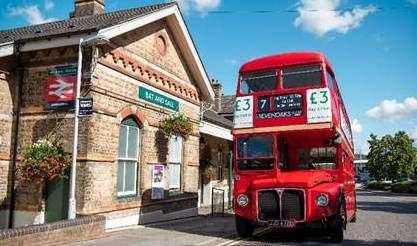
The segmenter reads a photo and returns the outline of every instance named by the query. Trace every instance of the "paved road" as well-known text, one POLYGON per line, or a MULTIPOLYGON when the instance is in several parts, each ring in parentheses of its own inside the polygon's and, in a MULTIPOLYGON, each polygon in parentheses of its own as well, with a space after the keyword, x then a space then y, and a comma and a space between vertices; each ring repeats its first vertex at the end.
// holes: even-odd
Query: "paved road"
MULTIPOLYGON (((300 244, 309 245, 320 245, 327 242, 325 238, 318 236, 306 235, 302 236, 298 233, 284 234, 268 230, 257 230, 252 238, 245 240, 240 240, 235 234, 233 217, 229 215, 225 217, 200 217, 167 223, 144 226, 140 226, 127 230, 112 232, 101 239, 74 244, 77 245, 149 245, 153 246, 160 245, 219 245, 223 246, 228 245, 296 245, 300 244)), ((362 191, 357 193, 359 211, 357 223, 349 225, 345 235, 344 245, 417 245, 417 197, 378 192, 368 192, 362 191)))

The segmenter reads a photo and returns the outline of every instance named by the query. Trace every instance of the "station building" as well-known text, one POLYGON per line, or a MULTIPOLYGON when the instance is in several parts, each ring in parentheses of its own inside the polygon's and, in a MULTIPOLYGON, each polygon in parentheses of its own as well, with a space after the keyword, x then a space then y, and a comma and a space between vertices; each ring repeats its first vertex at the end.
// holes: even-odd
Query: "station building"
MULTIPOLYGON (((23 186, 16 179, 14 171, 19 164, 25 147, 42 138, 61 143, 67 153, 72 151, 74 131, 74 101, 60 101, 57 97, 74 98, 77 70, 81 66, 81 96, 93 101, 92 114, 80 119, 76 184, 76 216, 105 215, 107 228, 146 223, 196 215, 200 188, 200 158, 201 136, 217 138, 230 142, 230 124, 221 124, 215 115, 203 117, 202 104, 214 102, 214 91, 180 11, 174 2, 106 13, 104 0, 75 0, 75 9, 66 20, 8 30, 0 31, 0 228, 7 228, 10 221, 14 227, 44 223, 67 218, 68 181, 64 181, 51 187, 23 186), (159 127, 161 120, 175 113, 182 113, 192 122, 193 130, 187 138, 177 137, 169 138, 162 134, 159 127), (162 193, 155 197, 153 193, 153 174, 156 166, 163 166, 162 193)), ((229 144, 223 144, 221 153, 226 156, 229 144)))

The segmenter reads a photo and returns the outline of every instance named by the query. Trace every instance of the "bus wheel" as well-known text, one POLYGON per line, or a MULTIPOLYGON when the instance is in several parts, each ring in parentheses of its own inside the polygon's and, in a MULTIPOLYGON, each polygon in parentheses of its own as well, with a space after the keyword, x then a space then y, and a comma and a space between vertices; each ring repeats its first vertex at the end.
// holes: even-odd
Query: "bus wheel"
POLYGON ((344 232, 343 227, 341 222, 340 225, 333 228, 330 228, 329 232, 330 240, 331 242, 336 243, 341 243, 343 241, 344 237, 344 232))
POLYGON ((341 243, 343 241, 344 237, 344 230, 346 227, 346 212, 344 203, 341 204, 340 212, 331 222, 329 230, 329 234, 331 242, 337 243, 341 243))
POLYGON ((235 218, 236 230, 239 237, 244 238, 251 237, 253 233, 255 228, 253 224, 250 221, 240 217, 236 215, 235 218))

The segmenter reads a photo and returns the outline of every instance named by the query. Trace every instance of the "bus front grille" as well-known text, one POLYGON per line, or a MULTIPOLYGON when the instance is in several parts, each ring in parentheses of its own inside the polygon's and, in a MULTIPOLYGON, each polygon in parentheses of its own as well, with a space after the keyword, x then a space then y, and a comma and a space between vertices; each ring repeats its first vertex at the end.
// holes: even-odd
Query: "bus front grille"
POLYGON ((278 194, 275 190, 270 190, 272 191, 264 191, 259 193, 259 219, 264 220, 275 220, 279 219, 280 215, 280 202, 278 194))
POLYGON ((258 216, 259 220, 263 221, 274 220, 293 220, 300 221, 304 220, 304 208, 305 204, 304 197, 304 193, 302 190, 290 189, 276 189, 272 190, 260 191, 258 194, 258 210, 259 208, 258 216))
POLYGON ((304 219, 304 195, 302 191, 298 190, 285 190, 283 193, 281 198, 282 202, 282 219, 285 220, 293 220, 299 221, 304 219))

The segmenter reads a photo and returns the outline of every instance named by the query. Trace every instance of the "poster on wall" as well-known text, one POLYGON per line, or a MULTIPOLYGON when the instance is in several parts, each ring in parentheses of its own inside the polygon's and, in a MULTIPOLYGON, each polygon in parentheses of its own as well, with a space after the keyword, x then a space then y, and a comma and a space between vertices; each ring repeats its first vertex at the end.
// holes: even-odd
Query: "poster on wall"
POLYGON ((68 66, 58 66, 48 69, 48 77, 45 83, 44 92, 43 98, 47 104, 47 109, 69 109, 74 108, 75 104, 75 94, 77 78, 77 65, 70 65, 68 66))
POLYGON ((311 89, 307 90, 307 123, 317 123, 330 122, 332 121, 331 102, 330 92, 328 88, 322 89, 311 89))
POLYGON ((163 199, 164 197, 164 165, 154 165, 152 168, 152 186, 151 199, 154 200, 159 199, 163 199))

